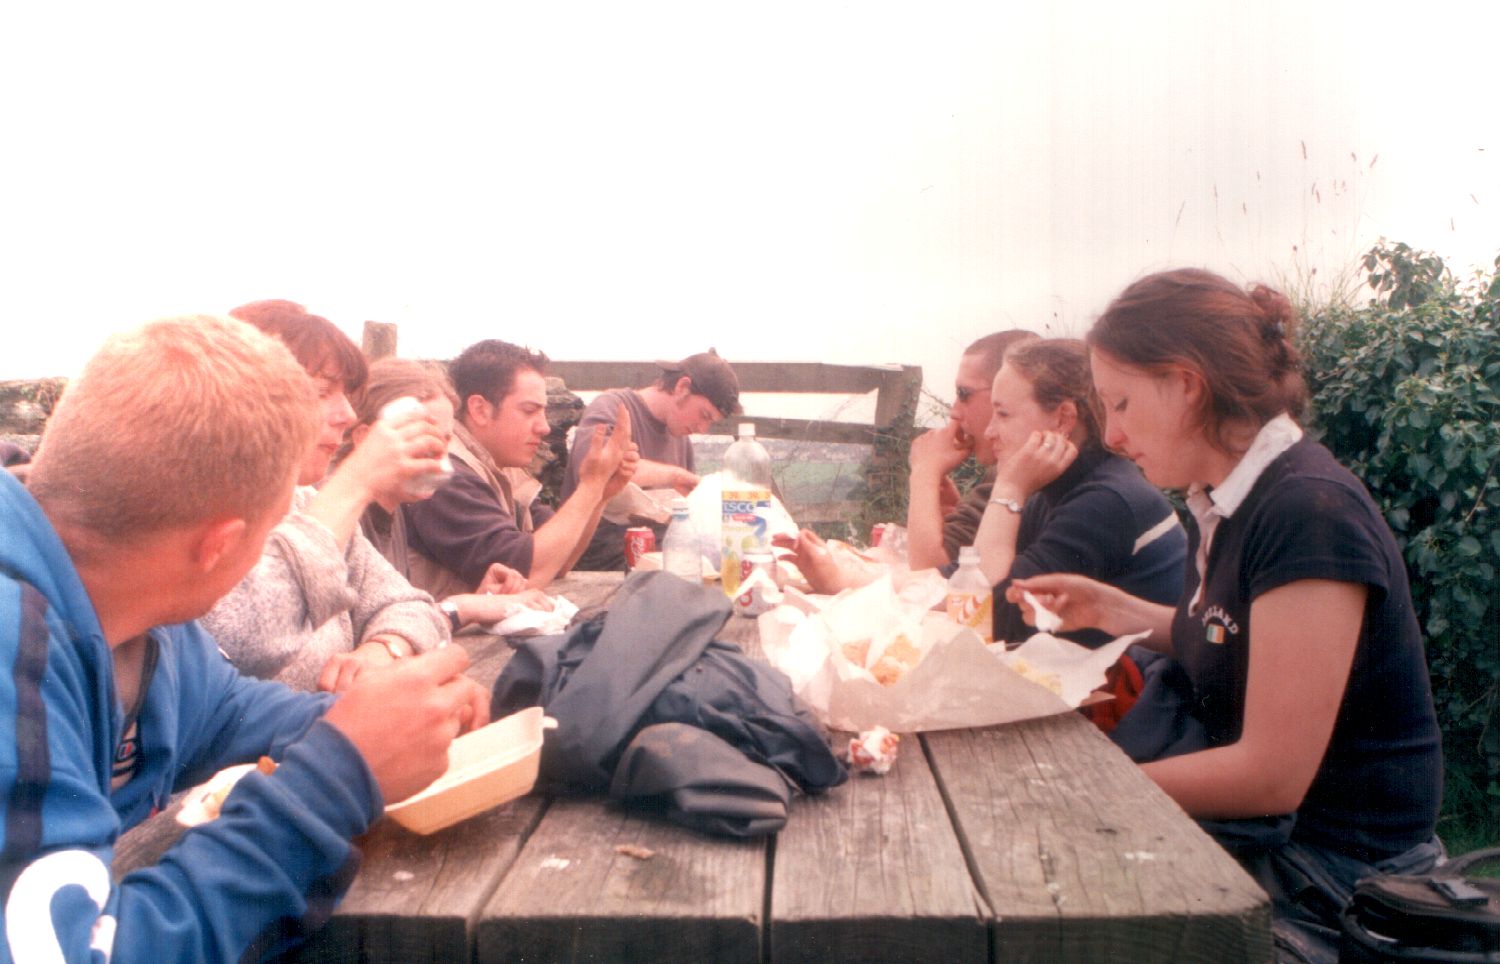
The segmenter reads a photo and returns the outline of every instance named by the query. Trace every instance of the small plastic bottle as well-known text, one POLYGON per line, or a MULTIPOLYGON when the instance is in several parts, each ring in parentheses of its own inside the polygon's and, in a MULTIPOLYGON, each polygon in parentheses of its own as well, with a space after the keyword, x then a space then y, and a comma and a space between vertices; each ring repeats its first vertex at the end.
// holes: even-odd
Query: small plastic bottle
POLYGON ((662 564, 665 571, 695 584, 702 584, 702 573, 698 539, 691 522, 688 502, 685 498, 677 497, 671 503, 672 517, 663 540, 662 564))
POLYGON ((772 486, 771 460, 765 449, 755 438, 755 429, 753 423, 741 423, 738 438, 725 452, 722 496, 721 559, 721 576, 724 590, 732 599, 737 593, 740 582, 748 574, 743 561, 748 554, 771 552, 768 528, 772 486))
POLYGON ((993 641, 993 590, 980 567, 980 557, 977 547, 967 546, 960 549, 958 568, 949 579, 947 585, 946 610, 949 617, 961 625, 971 628, 987 643, 993 641))

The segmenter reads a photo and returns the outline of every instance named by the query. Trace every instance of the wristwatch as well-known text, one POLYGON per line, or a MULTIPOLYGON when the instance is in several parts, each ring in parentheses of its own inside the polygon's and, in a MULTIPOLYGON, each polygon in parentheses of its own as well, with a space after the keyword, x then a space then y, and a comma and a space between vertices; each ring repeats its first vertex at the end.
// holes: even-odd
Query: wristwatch
POLYGON ((449 623, 451 632, 457 635, 462 625, 462 621, 459 614, 457 605, 449 600, 444 600, 438 604, 438 608, 446 615, 449 623))
POLYGON ((1021 514, 1023 510, 1023 503, 1014 499, 999 497, 993 497, 989 499, 989 503, 1002 506, 1011 512, 1017 514, 1021 514))

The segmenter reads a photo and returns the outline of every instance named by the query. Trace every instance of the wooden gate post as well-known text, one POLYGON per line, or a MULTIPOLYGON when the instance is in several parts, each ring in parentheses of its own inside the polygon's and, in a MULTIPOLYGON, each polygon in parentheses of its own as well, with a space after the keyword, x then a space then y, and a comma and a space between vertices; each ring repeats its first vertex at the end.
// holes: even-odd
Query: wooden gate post
POLYGON ((362 340, 362 350, 368 361, 372 362, 382 358, 395 356, 397 352, 397 325, 392 323, 365 321, 362 340))

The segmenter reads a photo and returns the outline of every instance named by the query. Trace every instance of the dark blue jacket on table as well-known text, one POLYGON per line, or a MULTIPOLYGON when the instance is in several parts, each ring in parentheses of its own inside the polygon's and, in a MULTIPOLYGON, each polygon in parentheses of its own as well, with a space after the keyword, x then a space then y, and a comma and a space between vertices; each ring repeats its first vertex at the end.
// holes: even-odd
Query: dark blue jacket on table
POLYGON ((495 684, 492 711, 496 717, 541 704, 559 725, 544 741, 539 781, 553 791, 599 792, 664 812, 669 818, 701 830, 738 836, 772 833, 785 823, 792 786, 812 794, 844 782, 847 771, 832 753, 814 717, 792 692, 790 682, 779 670, 746 658, 734 644, 714 639, 731 613, 723 593, 659 571, 630 575, 605 612, 574 626, 566 634, 524 640, 495 684))

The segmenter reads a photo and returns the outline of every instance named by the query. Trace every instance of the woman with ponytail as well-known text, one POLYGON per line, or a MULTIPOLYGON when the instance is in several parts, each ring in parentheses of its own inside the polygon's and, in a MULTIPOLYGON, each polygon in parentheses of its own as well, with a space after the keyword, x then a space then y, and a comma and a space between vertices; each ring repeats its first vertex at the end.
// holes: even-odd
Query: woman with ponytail
MULTIPOLYGON (((1156 486, 1185 491, 1192 518, 1184 593, 1175 607, 1153 604, 1082 576, 1055 574, 1014 581, 1007 595, 1017 603, 1026 589, 1064 618, 1064 628, 1097 627, 1113 635, 1151 629, 1148 644, 1176 658, 1184 680, 1170 739, 1142 768, 1178 803, 1230 848, 1272 897, 1278 956, 1286 960, 1336 960, 1339 913, 1361 875, 1427 870, 1442 854, 1434 830, 1441 794, 1441 747, 1423 649, 1400 551, 1365 487, 1297 424, 1306 396, 1292 340, 1295 316, 1285 296, 1261 285, 1247 291, 1205 270, 1179 270, 1148 276, 1125 289, 1087 335, 1093 382, 1105 416, 1104 444, 1135 462, 1156 486)), ((1141 702, 1120 726, 1139 713, 1164 713, 1166 704, 1141 702)))

